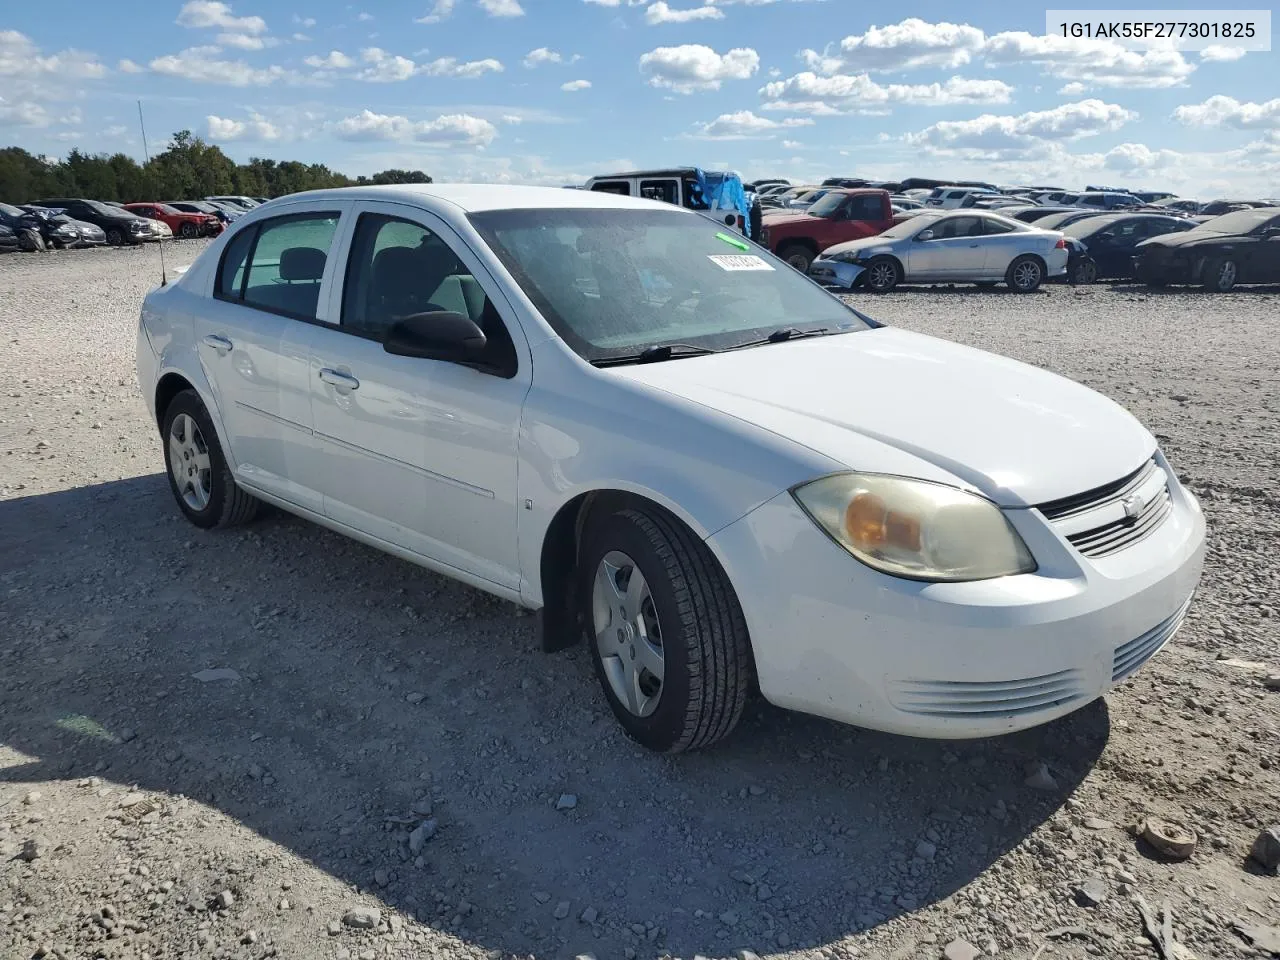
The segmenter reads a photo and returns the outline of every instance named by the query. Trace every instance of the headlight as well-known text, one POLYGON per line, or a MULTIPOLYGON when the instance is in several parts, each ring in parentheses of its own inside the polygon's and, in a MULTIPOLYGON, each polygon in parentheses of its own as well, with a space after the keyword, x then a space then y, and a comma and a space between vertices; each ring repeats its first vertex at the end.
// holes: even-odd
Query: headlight
POLYGON ((824 258, 846 263, 857 263, 863 256, 863 251, 857 250, 852 251, 839 251, 833 254, 828 252, 823 254, 824 258))
POLYGON ((932 581, 972 581, 1031 572, 1038 568, 1028 549, 999 508, 986 499, 943 484, 886 475, 846 473, 825 477, 794 488, 793 496, 816 523, 859 561, 884 573, 905 578, 932 581))

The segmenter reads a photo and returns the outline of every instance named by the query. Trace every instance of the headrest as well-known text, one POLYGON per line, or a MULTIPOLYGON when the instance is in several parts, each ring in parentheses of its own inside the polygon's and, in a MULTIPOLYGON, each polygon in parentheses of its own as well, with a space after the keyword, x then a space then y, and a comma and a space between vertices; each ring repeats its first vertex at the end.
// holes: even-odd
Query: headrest
POLYGON ((300 281, 318 281, 322 278, 326 262, 326 254, 317 248, 295 247, 283 250, 280 255, 279 270, 281 279, 289 282, 300 281))

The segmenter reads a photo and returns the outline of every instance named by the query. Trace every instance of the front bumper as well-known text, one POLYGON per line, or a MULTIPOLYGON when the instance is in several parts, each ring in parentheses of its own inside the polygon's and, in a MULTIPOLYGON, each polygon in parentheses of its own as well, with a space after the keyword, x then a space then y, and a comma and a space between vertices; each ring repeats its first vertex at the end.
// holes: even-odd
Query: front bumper
POLYGON ((813 261, 807 275, 816 282, 824 286, 845 289, 852 289, 858 281, 865 268, 860 265, 827 258, 819 257, 813 261))
POLYGON ((1034 509, 1006 511, 1040 565, 1036 573, 969 583, 923 583, 886 576, 862 565, 824 535, 785 492, 707 540, 732 580, 748 623, 762 695, 778 706, 887 732, 934 738, 969 738, 1007 733, 1045 723, 1092 702, 1147 661, 1176 632, 1200 578, 1205 548, 1205 522, 1196 500, 1177 483, 1164 460, 1174 510, 1152 535, 1109 557, 1091 560, 1077 553, 1034 509))

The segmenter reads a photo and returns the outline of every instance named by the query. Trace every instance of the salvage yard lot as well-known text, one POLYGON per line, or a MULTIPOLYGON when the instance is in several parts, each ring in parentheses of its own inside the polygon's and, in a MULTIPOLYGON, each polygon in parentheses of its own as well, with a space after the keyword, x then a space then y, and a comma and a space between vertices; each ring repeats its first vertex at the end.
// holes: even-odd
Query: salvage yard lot
MULTIPOLYGON (((1120 401, 1148 425, 1209 516, 1210 547, 1203 585, 1180 635, 1148 667, 1106 699, 1042 729, 995 740, 943 744, 869 733, 755 704, 732 739, 709 751, 664 759, 630 744, 607 711, 584 648, 549 656, 537 651, 535 619, 479 593, 277 512, 241 531, 204 533, 182 521, 165 482, 156 427, 147 421, 132 368, 137 307, 159 272, 154 248, 0 258, 0 956, 125 957, 600 957, 730 957, 736 949, 811 957, 936 958, 955 937, 1007 957, 1157 957, 1140 924, 1135 894, 1157 909, 1168 900, 1176 935, 1200 958, 1253 956, 1234 926, 1280 923, 1280 882, 1245 863, 1258 828, 1280 821, 1280 700, 1249 662, 1280 670, 1280 374, 1275 356, 1280 294, 1274 287, 1220 295, 1130 287, 1051 288, 1030 297, 963 287, 856 297, 857 306, 884 321, 1016 357, 1072 377, 1120 401), (1184 822, 1200 834, 1190 862, 1161 862, 1124 830, 1148 815, 1184 822), (1104 900, 1082 907, 1076 892, 1088 880, 1104 900), (1047 941, 1063 926, 1085 933, 1047 941)), ((170 247, 170 268, 195 257, 195 243, 170 247)))

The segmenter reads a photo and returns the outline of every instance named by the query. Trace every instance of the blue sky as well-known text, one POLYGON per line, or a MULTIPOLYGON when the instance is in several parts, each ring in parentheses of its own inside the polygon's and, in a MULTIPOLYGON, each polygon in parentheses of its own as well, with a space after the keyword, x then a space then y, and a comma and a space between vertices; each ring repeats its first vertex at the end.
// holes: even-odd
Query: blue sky
POLYGON ((421 168, 439 179, 567 183, 623 167, 691 163, 801 181, 830 175, 973 177, 1077 186, 1098 181, 1171 189, 1190 196, 1280 196, 1280 72, 1274 51, 1126 49, 1113 42, 1045 37, 1044 8, 991 2, 907 2, 891 6, 840 0, 381 0, 355 4, 324 0, 42 1, 5 4, 0 16, 0 143, 58 156, 72 148, 142 154, 134 100, 143 100, 153 150, 177 129, 191 129, 242 161, 253 155, 323 162, 352 176, 392 166, 421 168))

